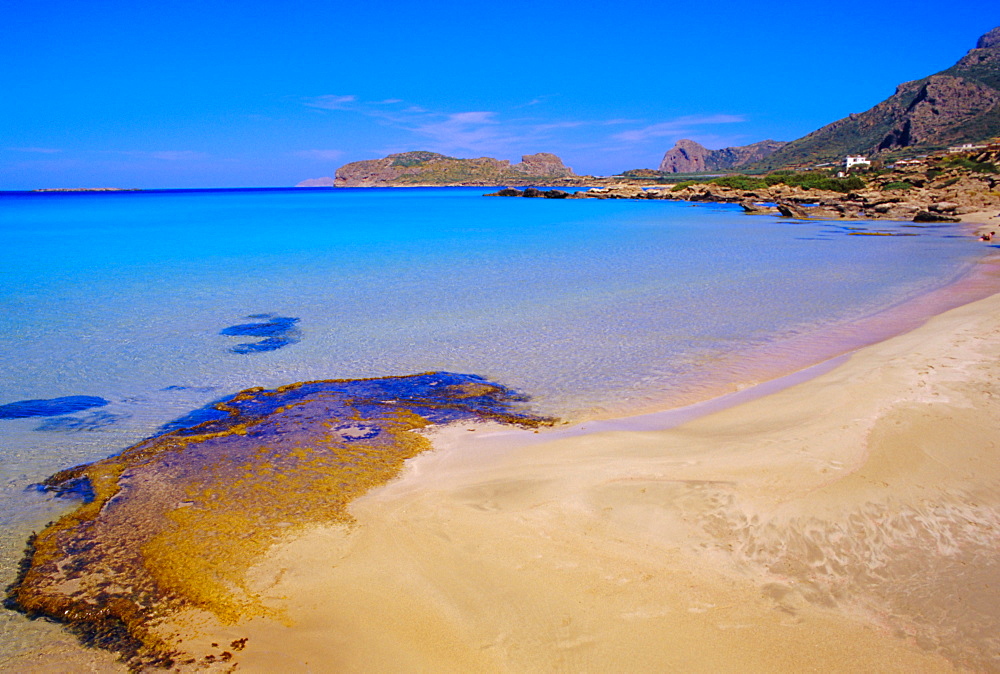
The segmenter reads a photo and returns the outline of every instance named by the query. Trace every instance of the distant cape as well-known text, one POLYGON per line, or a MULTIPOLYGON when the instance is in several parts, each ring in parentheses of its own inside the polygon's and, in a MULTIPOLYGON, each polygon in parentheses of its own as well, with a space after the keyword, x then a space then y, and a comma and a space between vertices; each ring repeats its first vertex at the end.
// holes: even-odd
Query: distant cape
POLYGON ((334 186, 334 179, 331 177, 322 177, 320 178, 313 178, 304 180, 296 184, 296 187, 330 187, 334 186))
POLYGON ((486 157, 463 159, 427 151, 414 151, 389 155, 383 158, 349 163, 336 170, 335 178, 324 177, 304 180, 297 187, 365 187, 433 185, 474 185, 478 186, 560 184, 573 183, 578 178, 571 168, 565 166, 559 157, 548 152, 522 156, 521 162, 512 165, 510 161, 486 157))

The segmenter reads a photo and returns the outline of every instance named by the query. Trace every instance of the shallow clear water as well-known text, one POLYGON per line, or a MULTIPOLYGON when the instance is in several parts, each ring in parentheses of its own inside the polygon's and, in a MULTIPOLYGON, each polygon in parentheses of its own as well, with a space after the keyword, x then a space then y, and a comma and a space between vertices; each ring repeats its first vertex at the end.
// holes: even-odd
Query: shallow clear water
POLYGON ((241 389, 312 379, 368 377, 438 370, 478 374, 530 394, 535 411, 573 419, 646 407, 706 384, 702 371, 740 383, 741 369, 713 367, 758 347, 794 339, 813 345, 832 329, 948 284, 985 253, 983 246, 952 228, 879 223, 877 229, 917 236, 853 236, 851 227, 875 228, 871 223, 800 222, 742 214, 737 207, 666 202, 482 198, 483 188, 421 189, 215 191, 0 195, 0 403, 74 395, 101 396, 110 404, 49 423, 40 418, 0 419, 1 584, 11 580, 26 534, 58 513, 61 506, 24 488, 57 470, 114 453, 199 405, 241 389), (231 348, 255 339, 219 333, 256 313, 296 319, 293 343, 272 351, 236 354, 231 348))

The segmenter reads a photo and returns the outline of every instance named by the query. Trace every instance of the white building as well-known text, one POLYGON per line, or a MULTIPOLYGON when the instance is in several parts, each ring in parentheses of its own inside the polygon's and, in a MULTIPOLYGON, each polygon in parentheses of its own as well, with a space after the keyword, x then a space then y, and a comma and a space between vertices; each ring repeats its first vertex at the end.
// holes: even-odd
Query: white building
POLYGON ((871 162, 864 156, 847 156, 845 159, 845 169, 848 170, 855 166, 870 166, 871 162))
POLYGON ((958 146, 948 147, 948 153, 966 152, 978 150, 987 148, 987 145, 981 144, 975 144, 968 143, 958 146))

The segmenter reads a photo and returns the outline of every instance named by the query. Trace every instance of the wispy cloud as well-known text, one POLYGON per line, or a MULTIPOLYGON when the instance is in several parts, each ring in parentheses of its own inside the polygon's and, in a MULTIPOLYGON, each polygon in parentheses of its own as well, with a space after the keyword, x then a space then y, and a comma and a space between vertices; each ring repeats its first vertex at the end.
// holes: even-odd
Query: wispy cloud
MULTIPOLYGON (((665 140, 674 141, 681 137, 705 138, 715 137, 720 126, 731 125, 746 121, 743 116, 731 114, 692 115, 659 121, 617 117, 605 119, 562 118, 541 112, 547 96, 540 96, 525 103, 499 110, 437 110, 397 98, 366 101, 354 96, 329 95, 301 100, 309 107, 344 111, 378 120, 380 124, 404 132, 396 135, 391 146, 377 149, 389 153, 406 150, 423 149, 456 156, 491 156, 511 159, 525 152, 547 151, 575 153, 582 156, 631 157, 645 146, 660 146, 665 140)), ((340 154, 325 156, 326 150, 307 150, 296 154, 303 157, 319 159, 338 159, 340 154)))
POLYGON ((49 154, 53 154, 62 152, 62 149, 37 147, 15 147, 7 149, 14 151, 30 153, 49 154))
POLYGON ((419 123, 412 127, 412 131, 430 140, 435 147, 446 151, 465 150, 480 151, 484 148, 495 147, 500 139, 500 134, 495 112, 483 111, 473 111, 449 114, 443 119, 419 123))
POLYGON ((737 123, 745 121, 744 116, 724 114, 703 116, 687 116, 646 126, 642 128, 625 131, 614 135, 615 140, 631 143, 641 143, 657 138, 676 136, 680 134, 689 134, 705 126, 724 124, 737 123))
MULTIPOLYGON (((437 112, 398 98, 389 98, 377 101, 363 101, 354 96, 326 95, 304 100, 304 104, 310 107, 332 110, 343 110, 377 119, 383 124, 409 132, 422 139, 424 149, 447 153, 465 152, 482 153, 506 151, 518 134, 504 130, 496 112, 484 111, 437 112)), ((299 155, 313 158, 321 158, 320 150, 311 150, 299 155)))
POLYGON ((343 151, 339 150, 325 149, 312 149, 308 150, 299 151, 292 153, 296 156, 310 159, 323 160, 334 160, 338 159, 343 155, 343 151))
POLYGON ((554 98, 558 96, 558 94, 544 94, 536 97, 522 104, 513 107, 520 108, 536 106, 542 104, 546 102, 550 99, 554 98))
POLYGON ((331 110, 341 110, 350 109, 352 104, 357 101, 357 97, 353 95, 324 95, 311 98, 305 100, 305 105, 316 108, 331 110))
POLYGON ((156 151, 148 153, 150 157, 157 159, 168 161, 187 161, 204 159, 210 157, 207 153, 185 150, 180 151, 156 151))

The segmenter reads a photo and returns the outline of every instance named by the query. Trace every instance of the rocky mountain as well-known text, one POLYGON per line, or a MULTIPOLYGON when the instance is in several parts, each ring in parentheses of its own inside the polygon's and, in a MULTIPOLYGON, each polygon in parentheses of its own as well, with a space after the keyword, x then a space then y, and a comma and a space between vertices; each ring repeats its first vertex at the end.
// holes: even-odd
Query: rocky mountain
MULTIPOLYGON (((560 158, 550 153, 523 155, 520 163, 486 157, 462 159, 425 151, 397 153, 380 159, 353 162, 338 168, 332 184, 337 187, 411 186, 418 185, 527 185, 571 182, 578 177, 571 169, 565 166, 560 158)), ((328 178, 302 182, 299 186, 314 186, 328 178)))
POLYGON ((751 168, 766 169, 840 161, 848 154, 876 155, 880 153, 917 154, 966 143, 975 143, 1000 135, 1000 26, 980 38, 976 46, 951 68, 925 78, 899 85, 893 95, 869 110, 834 122, 788 144, 756 164, 751 168))
POLYGON ((676 143, 674 147, 667 151, 659 167, 659 171, 666 173, 691 173, 709 171, 726 171, 740 168, 759 161, 772 154, 786 144, 785 142, 769 140, 761 141, 750 145, 723 148, 719 150, 710 150, 695 141, 683 139, 676 143))

